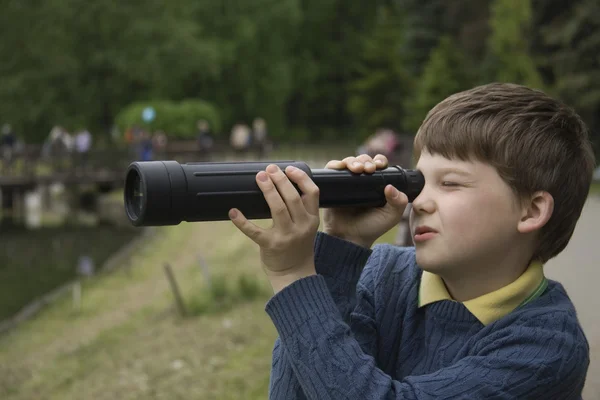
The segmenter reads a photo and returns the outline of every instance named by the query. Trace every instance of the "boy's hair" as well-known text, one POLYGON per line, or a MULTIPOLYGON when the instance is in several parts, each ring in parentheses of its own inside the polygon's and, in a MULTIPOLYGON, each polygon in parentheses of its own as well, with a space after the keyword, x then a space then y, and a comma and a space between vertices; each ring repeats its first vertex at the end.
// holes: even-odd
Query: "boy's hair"
POLYGON ((533 254, 533 259, 545 262, 559 254, 569 242, 589 193, 595 161, 586 125, 574 110, 540 91, 514 84, 502 83, 491 83, 451 95, 431 109, 418 131, 414 143, 415 155, 418 159, 422 151, 462 160, 479 160, 495 167, 502 178, 522 200, 539 191, 547 191, 554 197, 554 210, 548 223, 541 229, 538 245, 533 254))

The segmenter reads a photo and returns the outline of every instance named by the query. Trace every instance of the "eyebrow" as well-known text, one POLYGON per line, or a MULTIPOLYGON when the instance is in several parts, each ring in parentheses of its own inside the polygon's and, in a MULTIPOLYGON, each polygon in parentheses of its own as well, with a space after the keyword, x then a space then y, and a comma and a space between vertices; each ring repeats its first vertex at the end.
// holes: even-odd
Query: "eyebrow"
POLYGON ((441 168, 433 170, 440 175, 444 175, 452 173, 466 177, 472 177, 472 174, 463 169, 448 167, 444 168, 441 168))

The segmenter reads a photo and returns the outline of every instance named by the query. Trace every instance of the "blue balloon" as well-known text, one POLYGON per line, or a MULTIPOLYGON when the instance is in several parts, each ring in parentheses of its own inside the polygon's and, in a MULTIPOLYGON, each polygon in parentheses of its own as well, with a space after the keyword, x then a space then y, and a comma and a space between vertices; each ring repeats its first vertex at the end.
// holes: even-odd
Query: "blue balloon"
POLYGON ((156 114, 154 108, 150 107, 147 107, 143 110, 142 114, 142 118, 144 121, 145 122, 150 122, 154 120, 156 114))

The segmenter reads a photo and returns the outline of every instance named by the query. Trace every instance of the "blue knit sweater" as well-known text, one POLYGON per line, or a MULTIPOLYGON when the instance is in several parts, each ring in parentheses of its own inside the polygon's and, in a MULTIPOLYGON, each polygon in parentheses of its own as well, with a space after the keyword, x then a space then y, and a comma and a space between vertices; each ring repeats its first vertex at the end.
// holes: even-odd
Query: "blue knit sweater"
POLYGON ((485 327, 459 302, 443 300, 418 309, 417 302, 421 271, 416 264, 414 249, 380 244, 369 250, 319 232, 315 244, 315 259, 318 275, 298 280, 275 295, 265 307, 279 334, 274 348, 269 397, 275 399, 554 399, 559 400, 580 399, 589 362, 589 347, 578 321, 574 307, 561 284, 551 281, 542 296, 485 327))

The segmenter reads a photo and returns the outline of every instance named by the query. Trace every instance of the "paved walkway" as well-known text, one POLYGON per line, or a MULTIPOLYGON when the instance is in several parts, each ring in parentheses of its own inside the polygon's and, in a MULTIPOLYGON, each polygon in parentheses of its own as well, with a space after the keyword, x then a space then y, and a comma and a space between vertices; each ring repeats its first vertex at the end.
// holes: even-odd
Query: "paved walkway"
POLYGON ((570 243, 564 251, 554 259, 549 261, 546 266, 546 274, 549 278, 557 280, 563 284, 574 303, 578 312, 579 318, 590 344, 591 356, 591 362, 583 398, 587 400, 600 400, 600 236, 598 232, 600 228, 600 197, 590 197, 586 205, 570 243))

